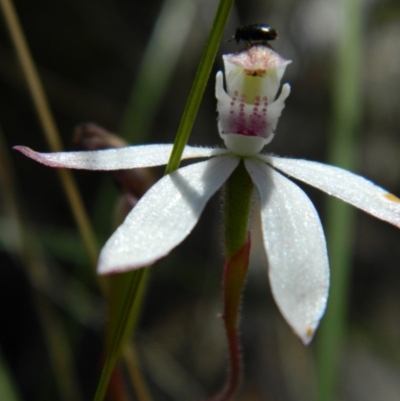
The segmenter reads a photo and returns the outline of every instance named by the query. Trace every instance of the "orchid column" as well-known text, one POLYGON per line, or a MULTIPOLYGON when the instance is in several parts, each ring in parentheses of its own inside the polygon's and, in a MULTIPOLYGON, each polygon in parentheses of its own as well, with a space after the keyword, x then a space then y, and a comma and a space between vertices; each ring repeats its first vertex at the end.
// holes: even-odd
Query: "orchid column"
MULTIPOLYGON (((224 60, 226 75, 227 93, 223 87, 223 72, 217 73, 216 92, 218 103, 218 130, 227 148, 237 155, 248 157, 260 152, 263 147, 273 139, 277 123, 290 89, 287 83, 278 99, 274 101, 285 69, 289 61, 283 59, 271 49, 265 46, 255 46, 236 54, 225 55, 224 60)), ((253 188, 253 183, 242 160, 226 183, 224 195, 226 257, 223 275, 223 318, 228 342, 229 356, 229 375, 221 392, 210 400, 215 401, 232 400, 239 387, 242 374, 239 332, 240 304, 249 261, 251 240, 248 228, 253 188)))

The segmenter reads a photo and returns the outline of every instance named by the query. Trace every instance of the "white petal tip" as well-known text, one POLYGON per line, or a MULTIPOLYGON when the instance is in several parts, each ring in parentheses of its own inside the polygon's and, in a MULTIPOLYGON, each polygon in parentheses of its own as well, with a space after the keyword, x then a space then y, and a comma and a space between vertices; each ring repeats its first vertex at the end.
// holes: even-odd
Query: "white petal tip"
POLYGON ((138 270, 138 269, 146 267, 147 266, 132 266, 128 265, 124 266, 109 266, 99 263, 98 267, 97 268, 97 274, 102 276, 118 274, 128 272, 134 270, 138 270))
MULTIPOLYGON (((55 162, 51 156, 53 154, 46 153, 40 153, 35 151, 28 147, 22 146, 15 146, 12 148, 20 152, 26 156, 40 163, 50 167, 63 167, 62 164, 55 162)), ((57 153, 53 153, 56 155, 57 155, 57 153)))
POLYGON ((296 334, 297 334, 304 345, 309 345, 313 338, 315 333, 316 328, 309 327, 304 331, 300 332, 296 332, 296 334))
POLYGON ((147 267, 152 265, 163 257, 153 258, 155 257, 140 258, 136 258, 128 252, 118 252, 113 236, 111 237, 101 252, 99 258, 97 268, 97 275, 110 275, 123 273, 147 267))
POLYGON ((392 202, 399 203, 400 203, 400 199, 394 195, 390 193, 386 193, 385 195, 384 193, 384 197, 388 200, 392 202))
POLYGON ((25 146, 21 146, 17 145, 18 146, 13 146, 13 149, 23 152, 24 152, 25 147, 26 148, 25 146))
POLYGON ((291 88, 289 84, 287 83, 285 84, 284 84, 282 88, 280 97, 282 100, 283 101, 288 97, 291 91, 291 88))
POLYGON ((14 146, 13 149, 18 151, 25 155, 26 156, 35 160, 38 160, 37 153, 28 147, 24 146, 14 146))

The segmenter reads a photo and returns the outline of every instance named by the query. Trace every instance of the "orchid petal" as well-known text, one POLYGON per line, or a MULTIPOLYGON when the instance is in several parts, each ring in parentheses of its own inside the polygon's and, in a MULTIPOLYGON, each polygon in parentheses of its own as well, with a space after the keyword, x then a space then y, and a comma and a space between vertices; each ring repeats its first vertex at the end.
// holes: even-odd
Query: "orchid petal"
POLYGON ((101 252, 98 267, 98 274, 106 274, 126 271, 150 265, 166 255, 186 238, 196 224, 206 204, 212 195, 219 189, 239 163, 239 159, 233 156, 221 156, 182 168, 164 177, 153 186, 140 200, 130 213, 122 224, 106 243, 101 252))
POLYGON ((273 157, 265 157, 264 155, 263 159, 271 164, 272 166, 293 177, 317 188, 350 204, 376 217, 392 224, 400 228, 400 199, 386 190, 376 185, 362 177, 340 168, 311 161, 273 157))
MULTIPOLYGON (((43 153, 36 152, 27 147, 21 146, 16 146, 13 148, 36 161, 51 167, 93 170, 115 170, 158 166, 167 164, 172 150, 173 144, 157 144, 153 145, 142 145, 113 149, 90 151, 43 153)), ((227 153, 227 149, 221 149, 209 148, 186 146, 183 155, 181 159, 210 157, 227 153)))
POLYGON ((329 269, 326 246, 323 230, 317 213, 312 203, 302 190, 286 178, 262 162, 254 159, 245 159, 245 166, 258 190, 260 196, 263 239, 269 262, 269 276, 273 295, 282 314, 293 329, 306 345, 310 342, 326 306, 329 282, 329 269))

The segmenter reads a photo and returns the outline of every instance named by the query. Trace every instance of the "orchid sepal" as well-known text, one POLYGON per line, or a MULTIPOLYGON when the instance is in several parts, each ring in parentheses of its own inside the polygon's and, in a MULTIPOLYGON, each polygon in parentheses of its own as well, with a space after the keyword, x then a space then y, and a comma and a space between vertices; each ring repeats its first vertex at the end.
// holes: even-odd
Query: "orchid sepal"
POLYGON ((309 199, 299 187, 267 165, 256 159, 245 159, 245 165, 258 191, 260 199, 262 230, 265 249, 267 253, 270 283, 274 298, 282 314, 288 323, 306 345, 310 342, 326 307, 329 284, 329 266, 325 239, 321 223, 314 207, 309 199))
MULTIPOLYGON (((160 166, 164 165, 168 162, 173 146, 172 144, 155 144, 153 145, 141 145, 112 149, 89 151, 63 152, 41 153, 24 146, 15 146, 14 149, 22 153, 26 156, 42 164, 55 168, 62 168, 109 171, 137 168, 160 166)), ((181 159, 202 158, 207 158, 229 153, 226 149, 218 148, 186 146, 181 159)))
POLYGON ((396 226, 400 229, 400 199, 386 190, 380 187, 368 180, 360 176, 341 168, 307 160, 285 158, 263 155, 258 155, 258 158, 268 163, 275 168, 292 177, 313 186, 366 212, 380 219, 396 226))
POLYGON ((196 224, 206 204, 210 198, 223 184, 239 163, 239 159, 231 155, 226 155, 190 165, 165 176, 152 187, 140 200, 104 246, 100 254, 97 270, 99 274, 109 274, 123 272, 144 267, 152 264, 166 255, 186 238, 196 224))

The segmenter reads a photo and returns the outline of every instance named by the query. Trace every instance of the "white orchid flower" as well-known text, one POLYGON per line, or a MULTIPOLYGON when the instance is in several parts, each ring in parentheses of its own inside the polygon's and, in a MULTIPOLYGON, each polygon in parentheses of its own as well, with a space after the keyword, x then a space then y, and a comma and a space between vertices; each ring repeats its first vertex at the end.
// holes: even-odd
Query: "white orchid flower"
MULTIPOLYGON (((268 258, 270 284, 274 298, 283 316, 304 343, 309 343, 326 307, 329 283, 329 269, 325 238, 319 217, 312 203, 302 190, 284 175, 290 176, 320 189, 400 228, 400 199, 361 177, 339 168, 311 161, 282 158, 260 153, 263 147, 273 139, 278 120, 291 87, 286 83, 276 99, 282 76, 289 63, 267 46, 255 46, 240 53, 224 56, 227 92, 223 88, 223 73, 218 71, 216 79, 216 96, 218 100, 218 129, 227 149, 186 146, 182 159, 208 158, 203 161, 181 168, 158 181, 140 200, 102 249, 98 264, 98 274, 119 273, 148 266, 165 256, 188 236, 196 224, 207 202, 224 183, 242 160, 260 197, 263 241, 268 258)), ((119 149, 79 152, 39 153, 22 146, 15 147, 27 156, 47 166, 91 170, 119 170, 163 165, 168 162, 172 148, 170 144, 133 146, 119 149)))

